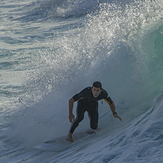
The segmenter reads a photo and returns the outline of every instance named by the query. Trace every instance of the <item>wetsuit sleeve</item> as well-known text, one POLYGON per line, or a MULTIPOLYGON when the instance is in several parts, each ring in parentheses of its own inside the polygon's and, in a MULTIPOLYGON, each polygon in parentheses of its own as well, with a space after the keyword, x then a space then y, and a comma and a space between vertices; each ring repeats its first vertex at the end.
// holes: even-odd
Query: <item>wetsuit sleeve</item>
POLYGON ((111 99, 108 94, 104 89, 104 99, 110 106, 113 102, 112 99, 111 99))
POLYGON ((107 99, 104 99, 110 106, 113 102, 111 98, 109 97, 105 98, 107 99))
POLYGON ((84 96, 85 89, 83 90, 79 93, 78 93, 72 97, 74 100, 74 101, 78 101, 82 99, 84 96))

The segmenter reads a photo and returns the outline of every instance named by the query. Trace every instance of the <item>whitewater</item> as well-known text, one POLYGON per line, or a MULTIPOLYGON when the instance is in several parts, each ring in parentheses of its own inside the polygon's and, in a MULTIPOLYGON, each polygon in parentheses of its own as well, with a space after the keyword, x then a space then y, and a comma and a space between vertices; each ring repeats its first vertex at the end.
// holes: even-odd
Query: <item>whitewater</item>
MULTIPOLYGON (((163 106, 163 0, 157 0, 43 0, 0 0, 0 48, 0 163, 20 163, 24 162, 37 163, 109 163, 163 163, 163 106), (68 119, 68 102, 71 97, 86 87, 91 86, 94 81, 100 81, 105 89, 116 105, 116 111, 123 121, 115 119, 108 105, 105 101, 99 101, 99 124, 101 130, 98 134, 81 139, 73 146, 61 152, 50 152, 34 149, 33 146, 48 140, 67 135, 71 124, 68 119)), ((85 131, 89 129, 89 119, 86 113, 85 117, 75 131, 76 134, 85 131)), ((76 102, 73 111, 76 114, 76 102)))

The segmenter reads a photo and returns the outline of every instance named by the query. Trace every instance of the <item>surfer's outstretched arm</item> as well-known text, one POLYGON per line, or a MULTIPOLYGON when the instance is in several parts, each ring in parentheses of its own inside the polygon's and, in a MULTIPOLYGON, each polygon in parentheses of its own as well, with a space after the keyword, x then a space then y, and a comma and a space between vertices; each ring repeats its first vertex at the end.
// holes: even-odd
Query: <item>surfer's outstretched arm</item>
POLYGON ((121 122, 122 120, 117 114, 115 110, 115 106, 114 103, 111 103, 110 106, 111 109, 115 118, 118 118, 121 122))
POLYGON ((73 109, 74 99, 72 97, 69 101, 69 120, 72 124, 73 121, 74 123, 75 117, 73 114, 73 109))

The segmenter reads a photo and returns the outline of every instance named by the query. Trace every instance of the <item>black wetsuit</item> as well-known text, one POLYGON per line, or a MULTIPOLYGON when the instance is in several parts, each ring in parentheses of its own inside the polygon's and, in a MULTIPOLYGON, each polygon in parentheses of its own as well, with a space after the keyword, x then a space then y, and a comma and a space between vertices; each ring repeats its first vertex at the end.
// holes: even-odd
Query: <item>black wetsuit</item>
POLYGON ((90 117, 90 126, 92 129, 96 129, 98 126, 98 102, 99 100, 104 99, 109 105, 113 103, 112 99, 109 97, 107 92, 103 89, 97 98, 94 97, 92 93, 91 87, 87 87, 79 93, 73 96, 74 101, 78 101, 77 110, 77 116, 70 129, 70 133, 73 133, 75 129, 79 124, 79 123, 83 120, 85 111, 87 111, 89 113, 90 117))

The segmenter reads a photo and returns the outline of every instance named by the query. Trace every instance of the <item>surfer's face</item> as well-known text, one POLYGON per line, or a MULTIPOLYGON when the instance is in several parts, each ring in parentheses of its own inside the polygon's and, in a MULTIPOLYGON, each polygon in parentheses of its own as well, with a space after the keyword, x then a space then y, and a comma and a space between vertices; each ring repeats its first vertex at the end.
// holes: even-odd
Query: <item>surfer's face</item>
POLYGON ((92 87, 92 93, 95 98, 97 98, 101 92, 100 88, 92 87))

